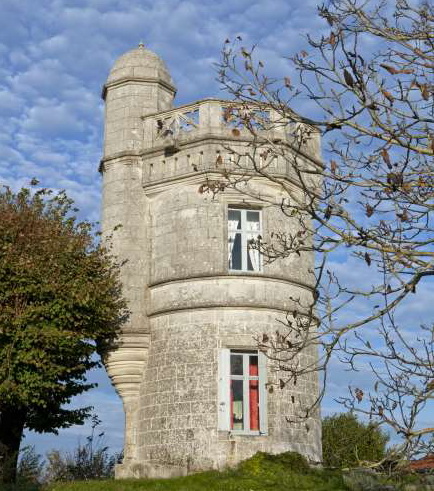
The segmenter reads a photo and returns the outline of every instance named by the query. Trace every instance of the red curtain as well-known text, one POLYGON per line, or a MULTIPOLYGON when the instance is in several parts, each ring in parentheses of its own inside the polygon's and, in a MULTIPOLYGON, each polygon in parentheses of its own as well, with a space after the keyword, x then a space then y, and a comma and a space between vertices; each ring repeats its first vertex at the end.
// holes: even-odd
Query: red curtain
MULTIPOLYGON (((259 387, 258 380, 249 380, 249 403, 250 425, 250 431, 259 431, 259 387)), ((256 364, 251 364, 252 357, 250 357, 249 370, 249 376, 258 376, 258 370, 257 357, 256 360, 256 364)))

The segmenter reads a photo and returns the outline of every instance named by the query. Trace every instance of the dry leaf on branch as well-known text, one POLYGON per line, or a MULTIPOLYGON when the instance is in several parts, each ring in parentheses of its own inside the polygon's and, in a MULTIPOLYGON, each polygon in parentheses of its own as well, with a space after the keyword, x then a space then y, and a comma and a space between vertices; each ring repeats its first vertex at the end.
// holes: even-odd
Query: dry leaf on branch
POLYGON ((372 216, 374 212, 374 208, 371 205, 367 204, 366 207, 366 213, 367 217, 371 217, 372 216))
POLYGON ((384 161, 390 169, 392 167, 391 164, 390 158, 388 153, 387 149, 383 148, 380 153, 384 161))
POLYGON ((427 84, 421 84, 419 87, 421 92, 422 98, 427 101, 428 99, 429 101, 429 94, 430 96, 429 90, 427 84))
POLYGON ((249 58, 250 57, 250 53, 244 48, 242 46, 241 51, 241 53, 245 58, 249 58))
POLYGON ((395 99, 394 98, 391 93, 385 90, 383 90, 381 91, 384 96, 392 103, 393 103, 395 99))
POLYGON ((336 39, 337 39, 335 34, 333 33, 335 32, 331 32, 329 39, 329 41, 328 39, 330 45, 333 46, 336 44, 336 39))
POLYGON ((343 71, 345 82, 349 87, 354 87, 355 83, 351 74, 345 69, 343 71))
POLYGON ((366 262, 368 266, 370 266, 372 261, 370 256, 368 252, 365 252, 364 256, 365 262, 366 262))
POLYGON ((335 160, 331 160, 330 165, 331 172, 334 174, 336 174, 337 168, 338 167, 336 162, 335 160))
POLYGON ((380 64, 381 67, 385 69, 391 74, 396 74, 400 73, 400 71, 394 67, 390 65, 384 64, 380 64))
POLYGON ((398 69, 393 66, 385 64, 380 64, 380 66, 388 71, 389 73, 394 75, 399 74, 410 74, 414 73, 414 70, 412 69, 406 68, 398 69))

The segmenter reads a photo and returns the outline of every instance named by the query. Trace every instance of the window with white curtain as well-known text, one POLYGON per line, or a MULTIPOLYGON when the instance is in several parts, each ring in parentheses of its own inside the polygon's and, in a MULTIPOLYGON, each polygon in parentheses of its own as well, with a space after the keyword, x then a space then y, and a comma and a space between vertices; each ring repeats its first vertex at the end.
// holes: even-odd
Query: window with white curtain
POLYGON ((229 208, 228 211, 228 264, 229 270, 236 271, 262 271, 262 259, 258 250, 254 247, 254 243, 261 235, 261 210, 256 210, 229 208))

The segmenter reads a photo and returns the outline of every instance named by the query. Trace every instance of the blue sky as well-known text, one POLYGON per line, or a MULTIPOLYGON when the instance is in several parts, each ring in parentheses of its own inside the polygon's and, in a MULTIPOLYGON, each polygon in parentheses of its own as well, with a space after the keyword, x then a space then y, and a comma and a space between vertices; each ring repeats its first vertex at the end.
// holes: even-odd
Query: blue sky
POLYGON ((297 2, 282 0, 224 2, 159 0, 40 0, 33 2, 26 0, 1 0, 0 8, 0 180, 14 186, 25 184, 32 175, 38 177, 44 185, 67 190, 87 217, 94 220, 99 218, 100 180, 96 171, 101 154, 103 104, 100 98, 101 89, 110 68, 116 58, 143 40, 146 46, 159 54, 166 62, 178 88, 177 104, 181 104, 206 96, 220 95, 213 67, 225 38, 241 34, 247 43, 261 43, 261 52, 269 69, 281 73, 289 69, 283 56, 295 52, 302 42, 302 34, 310 29, 317 30, 319 23, 315 16, 315 2, 308 1, 299 6, 297 2))
MULTIPOLYGON (((37 0, 0 0, 0 182, 17 188, 28 183, 32 177, 37 177, 43 186, 65 190, 75 200, 83 216, 93 221, 98 220, 100 211, 100 177, 97 171, 101 156, 103 103, 100 97, 102 86, 115 59, 142 41, 165 60, 178 89, 176 104, 183 104, 207 96, 225 97, 218 85, 213 65, 219 58, 220 49, 225 39, 241 35, 247 46, 258 42, 260 58, 266 61, 267 72, 283 76, 294 75, 286 58, 303 48, 305 42, 303 36, 309 32, 318 35, 328 27, 316 16, 316 0, 241 0, 216 2, 207 0, 37 0)), ((101 386, 76 400, 76 404, 93 405, 102 421, 107 443, 114 451, 122 448, 123 422, 122 407, 103 370, 90 375, 101 386)), ((72 448, 88 434, 88 427, 75 427, 56 435, 27 435, 24 444, 35 444, 40 453, 52 448, 72 448)), ((338 409, 332 398, 344 390, 350 380, 347 375, 337 371, 330 382, 331 396, 324 402, 323 413, 329 413, 338 409)), ((369 272, 359 270, 344 259, 339 265, 343 277, 351 281, 368 280, 369 272)), ((419 323, 419 315, 428 302, 430 293, 427 289, 418 296, 419 307, 413 305, 412 322, 419 323)), ((367 373, 353 375, 362 379, 367 373)))

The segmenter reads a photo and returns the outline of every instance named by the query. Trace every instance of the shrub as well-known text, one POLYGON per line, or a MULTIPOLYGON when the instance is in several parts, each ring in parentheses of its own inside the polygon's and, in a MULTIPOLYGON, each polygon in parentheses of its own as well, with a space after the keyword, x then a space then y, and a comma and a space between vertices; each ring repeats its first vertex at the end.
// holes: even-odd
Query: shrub
POLYGON ((278 466, 285 468, 285 469, 301 473, 307 473, 310 469, 308 462, 303 456, 295 452, 286 452, 278 454, 271 454, 263 452, 257 452, 254 456, 240 463, 238 469, 242 472, 253 475, 259 475, 265 472, 269 472, 273 467, 278 466))
POLYGON ((46 481, 70 481, 109 478, 114 476, 114 466, 122 459, 120 454, 109 455, 108 447, 104 445, 104 433, 95 434, 95 430, 101 422, 95 414, 92 418, 92 430, 91 435, 87 437, 84 445, 80 444, 72 453, 67 453, 63 454, 56 450, 51 451, 48 455, 48 464, 46 472, 46 481))
POLYGON ((34 446, 25 446, 20 452, 19 461, 17 471, 17 483, 22 485, 27 484, 30 490, 32 484, 36 486, 41 482, 44 464, 44 462, 41 455, 36 453, 34 446))
POLYGON ((378 426, 373 424, 360 422, 354 414, 350 413, 341 413, 323 419, 322 428, 323 462, 326 467, 353 467, 359 465, 363 461, 375 462, 381 460, 385 455, 385 448, 389 438, 378 426))

